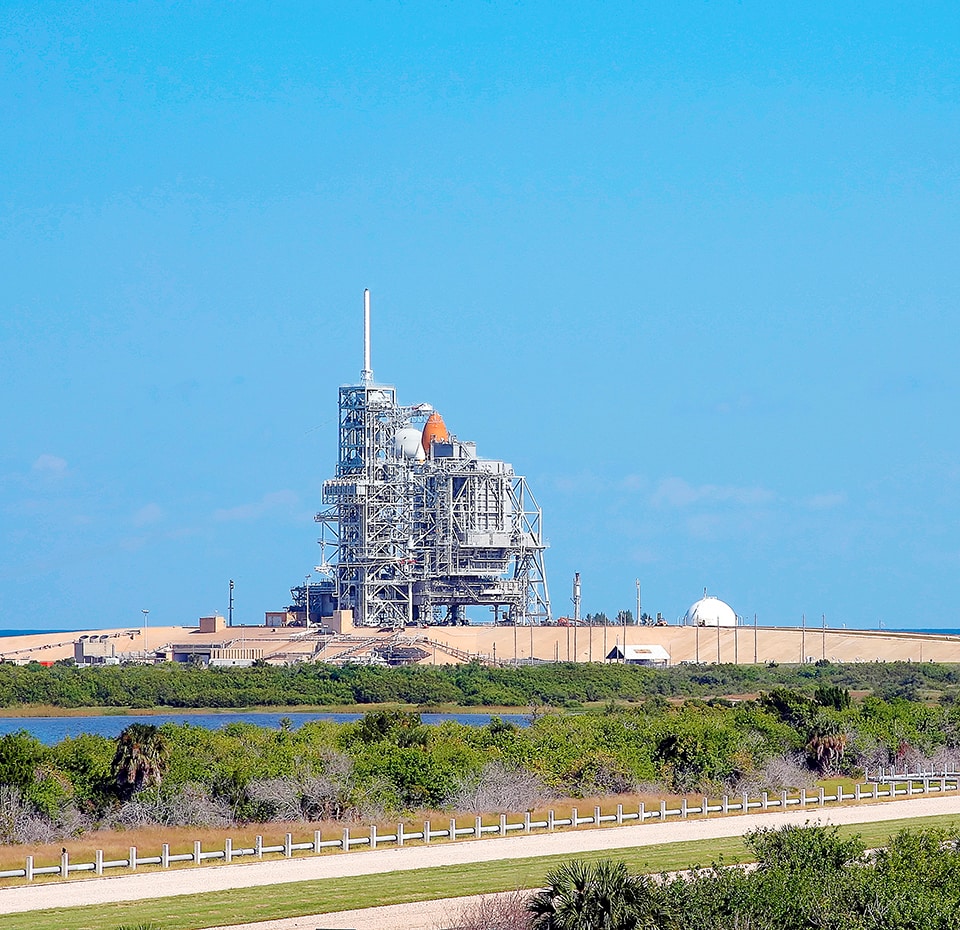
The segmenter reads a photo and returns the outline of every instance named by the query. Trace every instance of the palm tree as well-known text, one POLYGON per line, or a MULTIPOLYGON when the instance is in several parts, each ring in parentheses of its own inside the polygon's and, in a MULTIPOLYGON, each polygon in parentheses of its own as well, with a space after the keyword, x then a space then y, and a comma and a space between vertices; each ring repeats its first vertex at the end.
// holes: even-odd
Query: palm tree
POLYGON ((574 859, 547 874, 548 887, 535 895, 528 905, 533 917, 532 930, 637 930, 647 922, 641 923, 645 888, 641 880, 629 874, 624 863, 602 860, 595 865, 574 859))
POLYGON ((116 750, 111 769, 115 783, 122 797, 129 797, 141 789, 160 785, 168 766, 169 749, 165 738, 156 726, 136 723, 129 726, 118 737, 116 750))

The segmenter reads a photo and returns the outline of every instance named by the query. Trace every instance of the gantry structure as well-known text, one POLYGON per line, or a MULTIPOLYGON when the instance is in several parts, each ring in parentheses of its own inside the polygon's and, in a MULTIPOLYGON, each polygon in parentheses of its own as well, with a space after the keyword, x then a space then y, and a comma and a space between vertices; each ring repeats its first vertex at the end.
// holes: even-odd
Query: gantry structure
POLYGON ((315 518, 321 526, 322 567, 330 577, 315 592, 329 598, 336 609, 352 609, 355 626, 399 628, 405 624, 467 623, 467 607, 484 605, 493 611, 494 621, 526 625, 550 622, 550 606, 545 569, 542 512, 524 478, 505 462, 477 457, 476 443, 462 442, 448 433, 441 417, 428 404, 400 405, 394 386, 375 383, 370 363, 369 291, 364 291, 364 363, 360 383, 339 388, 339 453, 335 477, 323 483, 323 509, 315 518))

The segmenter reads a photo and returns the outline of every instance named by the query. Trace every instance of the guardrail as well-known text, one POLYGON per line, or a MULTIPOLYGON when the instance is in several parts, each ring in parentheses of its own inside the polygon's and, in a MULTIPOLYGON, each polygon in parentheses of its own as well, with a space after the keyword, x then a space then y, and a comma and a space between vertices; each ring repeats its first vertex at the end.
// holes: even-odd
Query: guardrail
POLYGON ((350 827, 344 827, 338 836, 325 839, 317 829, 309 841, 295 843, 291 832, 286 833, 282 845, 264 845, 262 836, 257 836, 253 847, 234 847, 231 838, 225 838, 224 848, 204 851, 200 841, 194 841, 192 852, 171 854, 169 844, 162 844, 159 855, 141 857, 136 846, 130 846, 127 858, 106 861, 102 850, 96 850, 94 862, 72 863, 66 850, 57 865, 37 866, 32 856, 26 856, 25 868, 0 871, 0 879, 18 878, 30 881, 39 876, 56 875, 65 878, 74 873, 91 873, 100 876, 108 869, 123 868, 133 871, 142 866, 159 866, 162 870, 184 862, 198 866, 207 861, 231 862, 246 857, 262 859, 264 855, 281 855, 287 859, 299 852, 318 854, 326 850, 349 851, 356 847, 376 848, 387 843, 400 848, 409 842, 431 843, 435 840, 478 839, 488 835, 505 836, 515 832, 528 834, 534 831, 651 821, 665 822, 668 817, 684 818, 717 814, 745 813, 756 810, 822 807, 826 804, 958 791, 960 777, 923 777, 855 784, 853 793, 847 793, 840 786, 834 795, 826 795, 823 788, 810 792, 803 788, 796 794, 784 790, 777 796, 764 791, 759 798, 722 796, 717 803, 711 804, 707 797, 701 797, 697 806, 691 806, 688 798, 681 798, 678 807, 668 807, 668 801, 649 807, 643 801, 632 811, 618 803, 615 812, 603 813, 601 807, 595 807, 591 816, 581 816, 577 808, 572 808, 570 817, 557 818, 553 810, 549 810, 545 819, 533 820, 530 812, 525 813, 522 820, 512 821, 503 813, 494 823, 483 823, 484 818, 477 816, 470 825, 462 826, 451 817, 445 829, 434 829, 432 821, 425 821, 421 829, 410 832, 399 822, 394 833, 380 833, 376 824, 370 825, 361 836, 352 835, 350 827))

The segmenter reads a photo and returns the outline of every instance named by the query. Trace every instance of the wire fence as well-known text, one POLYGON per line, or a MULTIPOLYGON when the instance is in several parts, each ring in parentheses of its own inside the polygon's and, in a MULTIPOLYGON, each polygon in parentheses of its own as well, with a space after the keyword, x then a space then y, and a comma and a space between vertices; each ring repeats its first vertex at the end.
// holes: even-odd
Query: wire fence
POLYGON ((293 857, 297 853, 319 854, 328 850, 346 852, 359 847, 374 849, 384 845, 401 847, 410 842, 428 844, 437 840, 448 841, 573 828, 665 821, 672 817, 683 819, 693 816, 740 814, 757 811, 818 808, 830 804, 958 791, 960 775, 891 776, 884 773, 875 781, 856 784, 849 794, 839 785, 833 795, 827 795, 824 788, 774 794, 765 791, 757 798, 724 795, 714 803, 704 796, 692 805, 687 798, 682 798, 677 806, 668 806, 667 800, 650 806, 642 802, 628 810, 622 803, 606 813, 598 805, 588 817, 573 808, 569 817, 557 818, 553 810, 547 812, 545 819, 535 819, 529 811, 518 821, 502 813, 495 822, 477 815, 468 825, 451 817, 443 828, 437 829, 431 821, 425 821, 420 829, 411 832, 400 822, 392 833, 380 833, 377 825, 366 826, 358 836, 355 828, 345 827, 337 835, 325 837, 317 829, 309 840, 295 842, 293 832, 286 833, 282 844, 264 845, 262 836, 257 836, 252 847, 235 847, 229 836, 221 849, 203 850, 201 840, 194 841, 192 852, 170 853, 170 844, 162 844, 159 855, 141 856, 136 846, 129 847, 127 858, 105 860, 103 850, 95 850, 94 862, 71 862, 68 851, 64 850, 58 864, 36 865, 33 856, 27 856, 24 868, 0 871, 0 879, 24 879, 30 881, 43 876, 58 876, 66 880, 71 874, 90 873, 99 876, 109 869, 136 870, 141 867, 157 866, 163 869, 186 864, 199 866, 206 862, 230 863, 245 858, 261 859, 265 856, 293 857))

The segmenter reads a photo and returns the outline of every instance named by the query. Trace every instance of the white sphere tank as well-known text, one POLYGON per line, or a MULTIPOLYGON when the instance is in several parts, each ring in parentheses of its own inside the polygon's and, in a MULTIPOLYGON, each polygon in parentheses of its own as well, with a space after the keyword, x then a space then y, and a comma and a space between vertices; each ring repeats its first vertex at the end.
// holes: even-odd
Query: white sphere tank
POLYGON ((720 627, 733 627, 737 625, 737 616, 730 606, 715 596, 706 596, 690 606, 683 621, 685 625, 720 627))
POLYGON ((396 432, 395 439, 395 446, 398 453, 408 460, 413 459, 423 458, 422 440, 422 431, 414 427, 403 427, 396 432))

